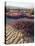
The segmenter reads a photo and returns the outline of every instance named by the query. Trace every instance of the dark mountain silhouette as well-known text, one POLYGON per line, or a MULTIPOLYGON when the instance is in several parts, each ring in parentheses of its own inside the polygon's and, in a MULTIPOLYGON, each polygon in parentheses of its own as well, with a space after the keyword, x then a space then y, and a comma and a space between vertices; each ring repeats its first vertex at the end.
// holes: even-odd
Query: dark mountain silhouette
POLYGON ((25 14, 22 15, 18 16, 20 15, 14 16, 9 16, 11 15, 7 16, 5 16, 11 19, 16 19, 23 18, 27 18, 34 19, 34 17, 32 16, 28 16, 25 14))

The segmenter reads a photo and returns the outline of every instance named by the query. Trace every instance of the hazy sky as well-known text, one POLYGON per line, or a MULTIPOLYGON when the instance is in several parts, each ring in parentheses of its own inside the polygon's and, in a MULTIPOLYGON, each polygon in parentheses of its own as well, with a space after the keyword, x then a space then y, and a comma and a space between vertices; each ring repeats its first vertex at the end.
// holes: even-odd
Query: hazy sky
POLYGON ((10 2, 10 1, 5 4, 8 6, 14 6, 24 8, 33 8, 33 4, 32 3, 28 3, 18 2, 12 2, 14 1, 10 2))

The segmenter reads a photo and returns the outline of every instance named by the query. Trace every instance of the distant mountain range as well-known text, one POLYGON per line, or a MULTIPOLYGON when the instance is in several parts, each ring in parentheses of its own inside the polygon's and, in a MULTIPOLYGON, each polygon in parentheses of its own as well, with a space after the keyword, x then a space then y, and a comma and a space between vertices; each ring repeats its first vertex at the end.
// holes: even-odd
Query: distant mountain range
POLYGON ((28 16, 25 14, 22 15, 18 16, 20 15, 16 16, 5 16, 11 19, 15 19, 24 18, 34 19, 34 16, 28 16))
MULTIPOLYGON (((27 10, 25 9, 29 10, 29 8, 24 8, 12 6, 6 6, 7 9, 20 9, 27 10)), ((33 8, 32 7, 32 9, 33 9, 33 8)))

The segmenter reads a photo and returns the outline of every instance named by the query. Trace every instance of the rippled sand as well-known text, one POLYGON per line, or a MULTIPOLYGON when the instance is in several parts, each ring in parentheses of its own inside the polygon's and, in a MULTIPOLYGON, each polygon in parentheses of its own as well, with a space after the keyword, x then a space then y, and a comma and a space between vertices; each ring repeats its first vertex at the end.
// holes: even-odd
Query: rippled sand
POLYGON ((25 43, 30 43, 35 42, 33 40, 33 36, 28 33, 25 31, 22 33, 21 31, 23 30, 20 31, 12 27, 11 25, 7 24, 6 27, 6 44, 18 44, 22 43, 20 44, 25 43))

